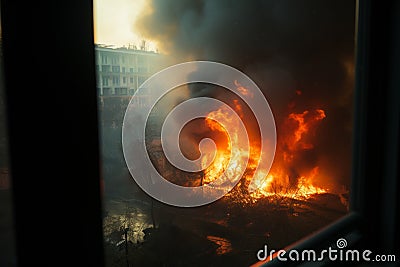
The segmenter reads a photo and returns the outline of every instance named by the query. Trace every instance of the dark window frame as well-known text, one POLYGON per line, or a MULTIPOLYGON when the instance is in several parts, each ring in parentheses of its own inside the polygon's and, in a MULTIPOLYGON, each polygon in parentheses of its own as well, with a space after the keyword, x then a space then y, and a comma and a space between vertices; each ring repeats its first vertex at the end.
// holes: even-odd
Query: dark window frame
MULTIPOLYGON (((104 266, 101 215, 101 197, 97 107, 93 34, 93 5, 91 0, 75 0, 56 2, 51 0, 26 2, 22 5, 12 0, 1 0, 1 12, 10 151, 18 265, 23 266, 104 266), (42 69, 47 69, 47 81, 40 84, 40 90, 32 90, 23 96, 18 93, 23 84, 12 82, 20 79, 20 62, 25 62, 25 50, 31 53, 31 62, 37 67, 26 73, 25 82, 41 76, 42 69), (53 68, 47 68, 47 62, 53 62, 53 68), (26 44, 26 40, 41 40, 26 44), (48 239, 49 234, 56 238, 48 239)), ((298 249, 330 246, 339 237, 346 237, 351 247, 379 248, 398 251, 400 243, 399 230, 395 228, 399 221, 399 187, 398 176, 399 156, 399 93, 400 81, 396 72, 399 68, 400 56, 395 47, 400 47, 399 21, 400 3, 394 0, 384 1, 359 0, 358 5, 358 22, 356 84, 356 99, 354 151, 354 170, 351 197, 351 212, 340 220, 291 246, 298 249)), ((272 261, 266 265, 280 265, 280 262, 272 261)))
POLYGON ((102 218, 98 132, 96 79, 93 34, 93 4, 91 0, 75 0, 60 2, 48 0, 38 2, 28 1, 21 4, 14 1, 4 0, 1 4, 2 42, 4 55, 5 89, 7 108, 11 175, 12 183, 17 261, 18 266, 104 266, 102 226, 102 218), (40 83, 40 88, 32 88, 22 95, 19 90, 42 75, 46 69, 46 80, 40 83), (27 55, 34 68, 24 74, 24 80, 20 79, 20 68, 27 55), (52 62, 52 68, 48 68, 48 62, 52 62), (36 40, 29 43, 25 40, 36 40))

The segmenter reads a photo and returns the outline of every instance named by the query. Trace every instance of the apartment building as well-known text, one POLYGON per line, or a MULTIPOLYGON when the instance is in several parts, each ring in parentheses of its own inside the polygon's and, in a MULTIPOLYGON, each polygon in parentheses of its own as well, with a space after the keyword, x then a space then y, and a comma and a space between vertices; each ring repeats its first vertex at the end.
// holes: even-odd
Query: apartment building
POLYGON ((97 84, 99 96, 132 96, 143 82, 154 73, 159 70, 159 62, 160 54, 152 51, 147 51, 144 49, 138 49, 135 47, 123 47, 115 48, 105 45, 95 45, 96 68, 97 76, 97 84))

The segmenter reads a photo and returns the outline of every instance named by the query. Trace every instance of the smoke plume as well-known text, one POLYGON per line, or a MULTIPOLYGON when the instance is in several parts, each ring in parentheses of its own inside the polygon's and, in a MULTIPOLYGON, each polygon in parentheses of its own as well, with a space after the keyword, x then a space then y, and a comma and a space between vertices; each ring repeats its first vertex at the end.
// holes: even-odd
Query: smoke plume
MULTIPOLYGON (((282 124, 287 115, 293 112, 300 113, 306 110, 324 109, 327 117, 320 124, 314 140, 315 149, 301 155, 303 164, 318 161, 324 173, 336 187, 349 185, 351 169, 351 155, 352 111, 355 26, 355 2, 346 0, 329 0, 325 1, 313 0, 292 1, 288 0, 266 1, 262 0, 250 1, 209 0, 177 1, 152 0, 149 4, 148 12, 143 14, 135 24, 135 28, 146 38, 157 42, 160 52, 169 55, 170 64, 193 60, 206 60, 215 61, 230 65, 242 71, 256 82, 269 102, 276 118, 279 139, 282 124)), ((202 86, 201 95, 213 94, 213 87, 202 86)), ((199 95, 199 90, 193 90, 193 94, 199 95)))

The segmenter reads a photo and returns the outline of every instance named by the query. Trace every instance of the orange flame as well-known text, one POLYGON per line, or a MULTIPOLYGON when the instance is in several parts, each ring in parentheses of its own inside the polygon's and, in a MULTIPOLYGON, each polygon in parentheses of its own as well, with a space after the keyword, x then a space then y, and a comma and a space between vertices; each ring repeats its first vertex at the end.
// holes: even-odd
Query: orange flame
POLYGON ((241 94, 245 96, 249 95, 249 96, 253 97, 253 93, 245 87, 240 84, 236 79, 234 82, 234 83, 237 88, 237 89, 239 92, 241 94))
POLYGON ((289 114, 282 128, 284 129, 280 137, 278 144, 274 162, 269 174, 265 177, 255 177, 262 179, 257 179, 255 183, 255 191, 252 196, 258 198, 264 196, 275 196, 299 199, 307 198, 311 195, 325 193, 329 190, 314 185, 322 179, 319 167, 314 165, 309 171, 305 170, 294 172, 293 169, 300 169, 293 165, 300 151, 310 150, 314 148, 314 144, 311 143, 317 124, 326 117, 324 110, 318 109, 311 111, 307 110, 301 113, 293 113, 289 114))
MULTIPOLYGON (((314 148, 312 141, 317 124, 326 117, 325 111, 321 109, 314 110, 306 110, 300 113, 293 113, 289 114, 283 123, 285 131, 278 137, 277 151, 273 165, 269 173, 265 170, 261 170, 256 177, 252 177, 258 164, 260 157, 260 151, 258 145, 250 142, 251 150, 251 159, 247 166, 244 178, 228 196, 235 197, 239 194, 242 202, 247 203, 253 202, 262 197, 266 197, 277 196, 298 199, 303 199, 315 194, 325 193, 329 190, 317 186, 315 183, 322 179, 319 167, 315 166, 308 170, 302 170, 295 174, 291 173, 292 165, 297 156, 297 153, 305 150, 309 150, 314 148), (246 190, 236 189, 238 188, 245 188, 246 190)), ((213 162, 204 172, 203 182, 206 183, 213 181, 225 173, 226 176, 234 175, 238 170, 233 167, 226 171, 229 160, 239 163, 232 166, 238 166, 244 155, 244 150, 240 147, 232 147, 229 143, 227 146, 218 149, 213 162)), ((219 110, 209 113, 206 119, 206 124, 211 130, 226 133, 225 130, 218 121, 225 123, 234 123, 222 106, 219 110)), ((233 108, 242 120, 244 117, 243 110, 238 100, 233 100, 233 108)), ((240 94, 252 96, 251 92, 236 81, 234 82, 240 94)), ((229 133, 230 138, 237 141, 238 137, 238 133, 229 133)))

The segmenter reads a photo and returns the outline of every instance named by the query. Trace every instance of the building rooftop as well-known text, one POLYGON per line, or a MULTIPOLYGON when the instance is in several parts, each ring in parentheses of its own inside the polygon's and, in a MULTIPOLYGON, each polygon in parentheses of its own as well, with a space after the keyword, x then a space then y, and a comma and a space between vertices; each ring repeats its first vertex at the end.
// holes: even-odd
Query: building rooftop
POLYGON ((160 54, 156 51, 148 50, 145 45, 145 44, 139 47, 133 44, 129 44, 126 46, 120 46, 104 44, 95 44, 95 48, 97 49, 112 50, 116 52, 121 51, 128 52, 143 53, 156 54, 160 54))

